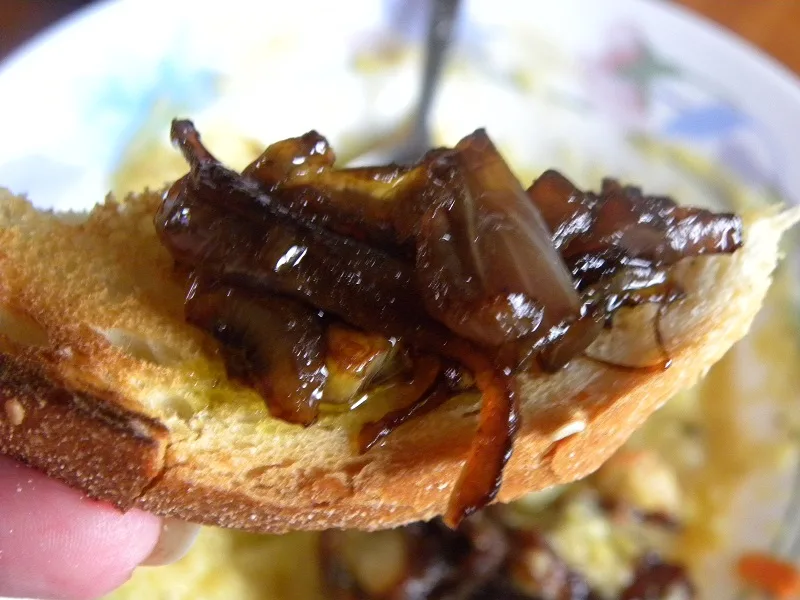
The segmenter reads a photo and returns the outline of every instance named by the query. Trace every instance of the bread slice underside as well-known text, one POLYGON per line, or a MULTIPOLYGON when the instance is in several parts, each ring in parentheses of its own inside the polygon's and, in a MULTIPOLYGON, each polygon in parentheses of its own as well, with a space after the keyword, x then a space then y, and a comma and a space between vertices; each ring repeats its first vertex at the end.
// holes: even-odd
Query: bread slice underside
MULTIPOLYGON (((378 529, 442 514, 475 430, 479 399, 472 394, 452 399, 437 410, 400 427, 379 446, 360 456, 350 443, 355 426, 372 417, 369 406, 350 413, 325 416, 307 428, 270 418, 262 400, 252 391, 229 381, 218 348, 208 335, 186 324, 183 317, 184 285, 174 272, 171 258, 157 240, 151 219, 161 195, 147 192, 118 203, 110 199, 87 215, 40 213, 25 200, 0 189, 0 450, 100 499, 197 522, 266 532, 337 527, 378 529)), ((665 311, 659 324, 673 365, 667 369, 619 369, 581 358, 552 376, 519 376, 523 421, 498 499, 507 502, 529 492, 584 477, 601 465, 652 412, 678 391, 692 384, 747 331, 763 300, 779 257, 778 240, 800 213, 774 211, 747 219, 745 247, 731 255, 684 260, 674 274, 688 294, 665 311)), ((591 349, 591 354, 618 362, 645 361, 654 351, 654 306, 625 309, 591 349)))

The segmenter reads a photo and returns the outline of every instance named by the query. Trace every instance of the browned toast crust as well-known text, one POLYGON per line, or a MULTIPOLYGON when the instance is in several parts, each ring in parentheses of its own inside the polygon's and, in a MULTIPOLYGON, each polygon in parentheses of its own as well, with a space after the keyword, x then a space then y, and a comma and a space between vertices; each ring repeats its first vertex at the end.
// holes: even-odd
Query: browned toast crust
POLYGON ((76 388, 68 382, 47 374, 43 366, 28 359, 0 354, 0 452, 18 459, 98 498, 110 501, 122 508, 129 508, 162 471, 169 432, 163 425, 154 419, 123 408, 110 392, 76 388))

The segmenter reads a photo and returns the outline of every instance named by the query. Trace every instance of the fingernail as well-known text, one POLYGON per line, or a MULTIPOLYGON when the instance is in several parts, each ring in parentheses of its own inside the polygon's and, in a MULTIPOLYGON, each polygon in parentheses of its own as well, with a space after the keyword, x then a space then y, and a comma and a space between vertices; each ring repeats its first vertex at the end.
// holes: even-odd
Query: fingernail
POLYGON ((163 518, 161 532, 158 541, 148 557, 142 562, 142 566, 158 566, 170 564, 182 558, 190 549, 202 526, 171 518, 163 518))

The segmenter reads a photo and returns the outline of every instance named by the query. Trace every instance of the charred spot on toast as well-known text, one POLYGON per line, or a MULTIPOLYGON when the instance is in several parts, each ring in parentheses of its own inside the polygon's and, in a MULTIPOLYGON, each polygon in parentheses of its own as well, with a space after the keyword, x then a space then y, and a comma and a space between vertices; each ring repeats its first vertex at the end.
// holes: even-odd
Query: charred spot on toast
MULTIPOLYGON (((622 307, 651 303, 662 307, 681 298, 683 292, 671 276, 670 268, 684 257, 733 252, 742 245, 742 222, 737 216, 678 206, 669 198, 644 195, 641 190, 607 179, 598 193, 583 192, 555 171, 547 171, 525 191, 482 129, 467 136, 453 148, 433 149, 415 165, 335 168, 335 155, 325 139, 315 132, 273 144, 241 174, 225 168, 205 147, 191 122, 175 120, 171 137, 191 166, 190 172, 171 186, 154 218, 158 236, 182 270, 192 273, 186 304, 186 319, 209 332, 223 345, 230 375, 259 391, 274 416, 304 425, 312 424, 321 410, 350 410, 378 396, 396 401, 382 420, 366 424, 358 436, 358 448, 364 452, 400 425, 435 408, 461 390, 473 388, 482 394, 478 429, 445 518, 451 526, 494 499, 519 426, 518 399, 514 375, 522 371, 556 371, 585 352, 622 307), (380 334, 390 343, 372 355, 373 365, 352 369, 338 358, 325 331, 345 325, 335 343, 363 349, 368 336, 380 334)), ((667 368, 670 359, 663 350, 661 358, 647 365, 616 365, 622 369, 667 368)), ((664 348, 656 318, 654 329, 657 345, 664 348)))

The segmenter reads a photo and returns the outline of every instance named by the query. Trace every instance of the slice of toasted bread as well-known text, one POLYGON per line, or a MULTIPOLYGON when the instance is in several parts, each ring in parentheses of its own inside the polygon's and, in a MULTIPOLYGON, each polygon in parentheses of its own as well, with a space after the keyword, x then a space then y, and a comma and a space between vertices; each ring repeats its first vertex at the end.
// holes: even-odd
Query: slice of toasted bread
MULTIPOLYGON (((197 522, 266 532, 337 527, 376 529, 442 514, 472 439, 478 407, 476 397, 455 398, 436 411, 405 425, 363 456, 353 452, 349 437, 360 413, 325 417, 307 429, 271 418, 256 393, 229 382, 215 345, 206 335, 183 322, 183 284, 174 276, 171 258, 157 241, 151 219, 161 196, 148 192, 119 204, 110 200, 85 216, 40 213, 25 200, 0 191, 0 450, 99 498, 197 522)), ((590 474, 663 402, 701 376, 748 329, 761 304, 777 262, 779 237, 800 215, 797 211, 759 216, 747 222, 745 247, 733 255, 687 260, 676 268, 688 297, 670 306, 660 323, 673 363, 668 370, 619 370, 580 358, 554 376, 521 377, 524 422, 498 498, 502 501, 590 474)), ((619 315, 613 328, 594 344, 591 352, 608 357, 641 355, 653 332, 652 309, 636 308, 619 315)))

